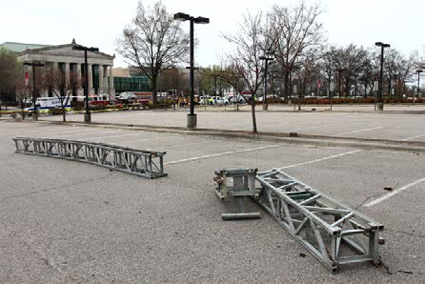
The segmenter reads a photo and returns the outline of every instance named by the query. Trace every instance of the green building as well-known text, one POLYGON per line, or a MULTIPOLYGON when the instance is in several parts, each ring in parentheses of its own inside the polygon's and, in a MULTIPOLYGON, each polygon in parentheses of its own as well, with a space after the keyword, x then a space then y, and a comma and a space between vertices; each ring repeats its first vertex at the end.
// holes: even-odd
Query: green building
POLYGON ((146 76, 131 76, 129 77, 114 77, 114 86, 116 93, 127 92, 148 91, 150 91, 149 80, 146 76))

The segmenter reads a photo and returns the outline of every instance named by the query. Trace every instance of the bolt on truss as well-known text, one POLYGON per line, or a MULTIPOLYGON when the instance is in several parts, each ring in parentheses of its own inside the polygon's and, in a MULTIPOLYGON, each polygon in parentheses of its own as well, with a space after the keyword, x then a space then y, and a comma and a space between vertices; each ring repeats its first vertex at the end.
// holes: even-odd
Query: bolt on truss
POLYGON ((358 212, 338 202, 279 170, 274 169, 269 171, 257 173, 257 179, 261 185, 260 197, 257 201, 273 218, 297 240, 302 244, 327 268, 334 271, 341 265, 369 261, 379 264, 380 260, 378 249, 378 244, 383 244, 383 239, 379 239, 379 231, 384 230, 382 225, 358 212))
POLYGON ((222 200, 230 196, 233 197, 236 209, 236 213, 222 213, 222 219, 225 220, 257 219, 261 217, 259 212, 245 212, 245 197, 258 197, 259 193, 255 187, 255 180, 257 169, 231 168, 216 170, 215 172, 216 176, 213 180, 217 182, 217 186, 215 191, 218 197, 222 200))
POLYGON ((167 152, 146 151, 100 143, 55 139, 33 138, 23 137, 18 137, 13 139, 16 146, 16 153, 20 153, 37 155, 78 161, 92 164, 148 178, 156 178, 168 175, 164 173, 163 162, 163 157, 167 152))

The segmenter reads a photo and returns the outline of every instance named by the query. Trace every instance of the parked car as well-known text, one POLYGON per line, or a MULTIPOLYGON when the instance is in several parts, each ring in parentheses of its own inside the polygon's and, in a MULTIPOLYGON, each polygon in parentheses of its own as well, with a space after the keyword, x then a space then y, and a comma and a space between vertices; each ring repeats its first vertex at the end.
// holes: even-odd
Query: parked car
POLYGON ((228 99, 229 103, 235 104, 237 103, 241 104, 245 104, 247 103, 246 99, 241 95, 239 94, 237 95, 229 96, 228 99))
POLYGON ((125 92, 121 93, 118 97, 118 99, 123 100, 127 100, 136 99, 136 94, 131 92, 125 92))
POLYGON ((210 104, 209 101, 210 103, 210 99, 211 97, 207 95, 203 95, 205 96, 200 96, 199 99, 199 104, 204 105, 210 104))
POLYGON ((215 96, 211 97, 210 102, 212 98, 212 104, 215 105, 228 105, 230 103, 228 99, 226 97, 215 96))

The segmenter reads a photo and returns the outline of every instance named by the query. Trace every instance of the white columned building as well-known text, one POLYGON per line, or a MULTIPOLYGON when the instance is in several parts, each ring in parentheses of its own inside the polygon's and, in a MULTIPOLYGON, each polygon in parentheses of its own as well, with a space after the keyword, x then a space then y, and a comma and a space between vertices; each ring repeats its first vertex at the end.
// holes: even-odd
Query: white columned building
MULTIPOLYGON (((47 68, 51 68, 54 72, 62 72, 67 83, 71 81, 71 76, 75 76, 74 81, 80 82, 76 91, 76 95, 83 95, 84 74, 85 74, 84 64, 85 60, 84 55, 84 51, 72 49, 77 45, 74 39, 72 43, 63 45, 41 47, 43 48, 28 49, 17 54, 19 62, 26 63, 32 63, 36 62, 44 64, 44 74, 47 68)), ((113 65, 114 55, 109 55, 102 52, 97 52, 87 51, 88 60, 89 90, 89 95, 109 94, 114 96, 115 92, 113 82, 113 75, 112 71, 113 65)), ((47 89, 42 89, 40 95, 43 96, 55 96, 47 89)), ((26 66, 29 72, 33 72, 31 66, 26 66)))

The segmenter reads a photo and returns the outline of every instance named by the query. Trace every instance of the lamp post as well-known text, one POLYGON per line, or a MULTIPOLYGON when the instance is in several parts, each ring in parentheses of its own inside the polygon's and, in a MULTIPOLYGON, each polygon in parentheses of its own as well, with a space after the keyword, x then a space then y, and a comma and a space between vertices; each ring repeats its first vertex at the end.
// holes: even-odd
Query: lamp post
POLYGON ((416 70, 417 75, 418 73, 418 78, 417 93, 417 98, 420 99, 420 75, 423 71, 422 69, 418 69, 419 70, 416 70))
POLYGON ((91 115, 89 107, 89 102, 88 75, 88 65, 87 52, 89 51, 94 52, 98 52, 99 50, 98 48, 90 47, 86 47, 79 45, 75 45, 71 48, 73 48, 73 50, 80 50, 84 51, 84 57, 85 61, 84 68, 84 88, 85 104, 85 108, 86 110, 84 116, 84 122, 89 123, 91 122, 91 115))
POLYGON ((179 13, 174 14, 174 20, 185 21, 190 20, 190 83, 191 87, 190 104, 190 113, 188 116, 187 125, 189 129, 196 129, 197 122, 196 115, 194 112, 194 55, 194 24, 209 24, 209 18, 201 17, 194 17, 184 13, 179 13))
POLYGON ((268 67, 269 61, 275 60, 274 59, 274 58, 270 56, 260 56, 259 59, 263 61, 265 61, 265 65, 264 82, 265 86, 263 102, 263 110, 268 110, 267 97, 267 79, 268 67))
POLYGON ((383 75, 384 55, 384 48, 390 47, 390 44, 386 44, 381 42, 376 42, 375 45, 381 47, 380 69, 379 85, 378 86, 379 89, 378 94, 378 105, 377 103, 378 109, 379 111, 383 111, 383 75))
POLYGON ((33 107, 32 116, 34 121, 37 121, 38 119, 38 114, 36 104, 36 67, 41 67, 45 65, 43 63, 37 62, 33 61, 35 62, 25 62, 24 65, 31 66, 32 66, 33 69, 32 74, 33 91, 33 95, 32 99, 33 103, 33 107))

